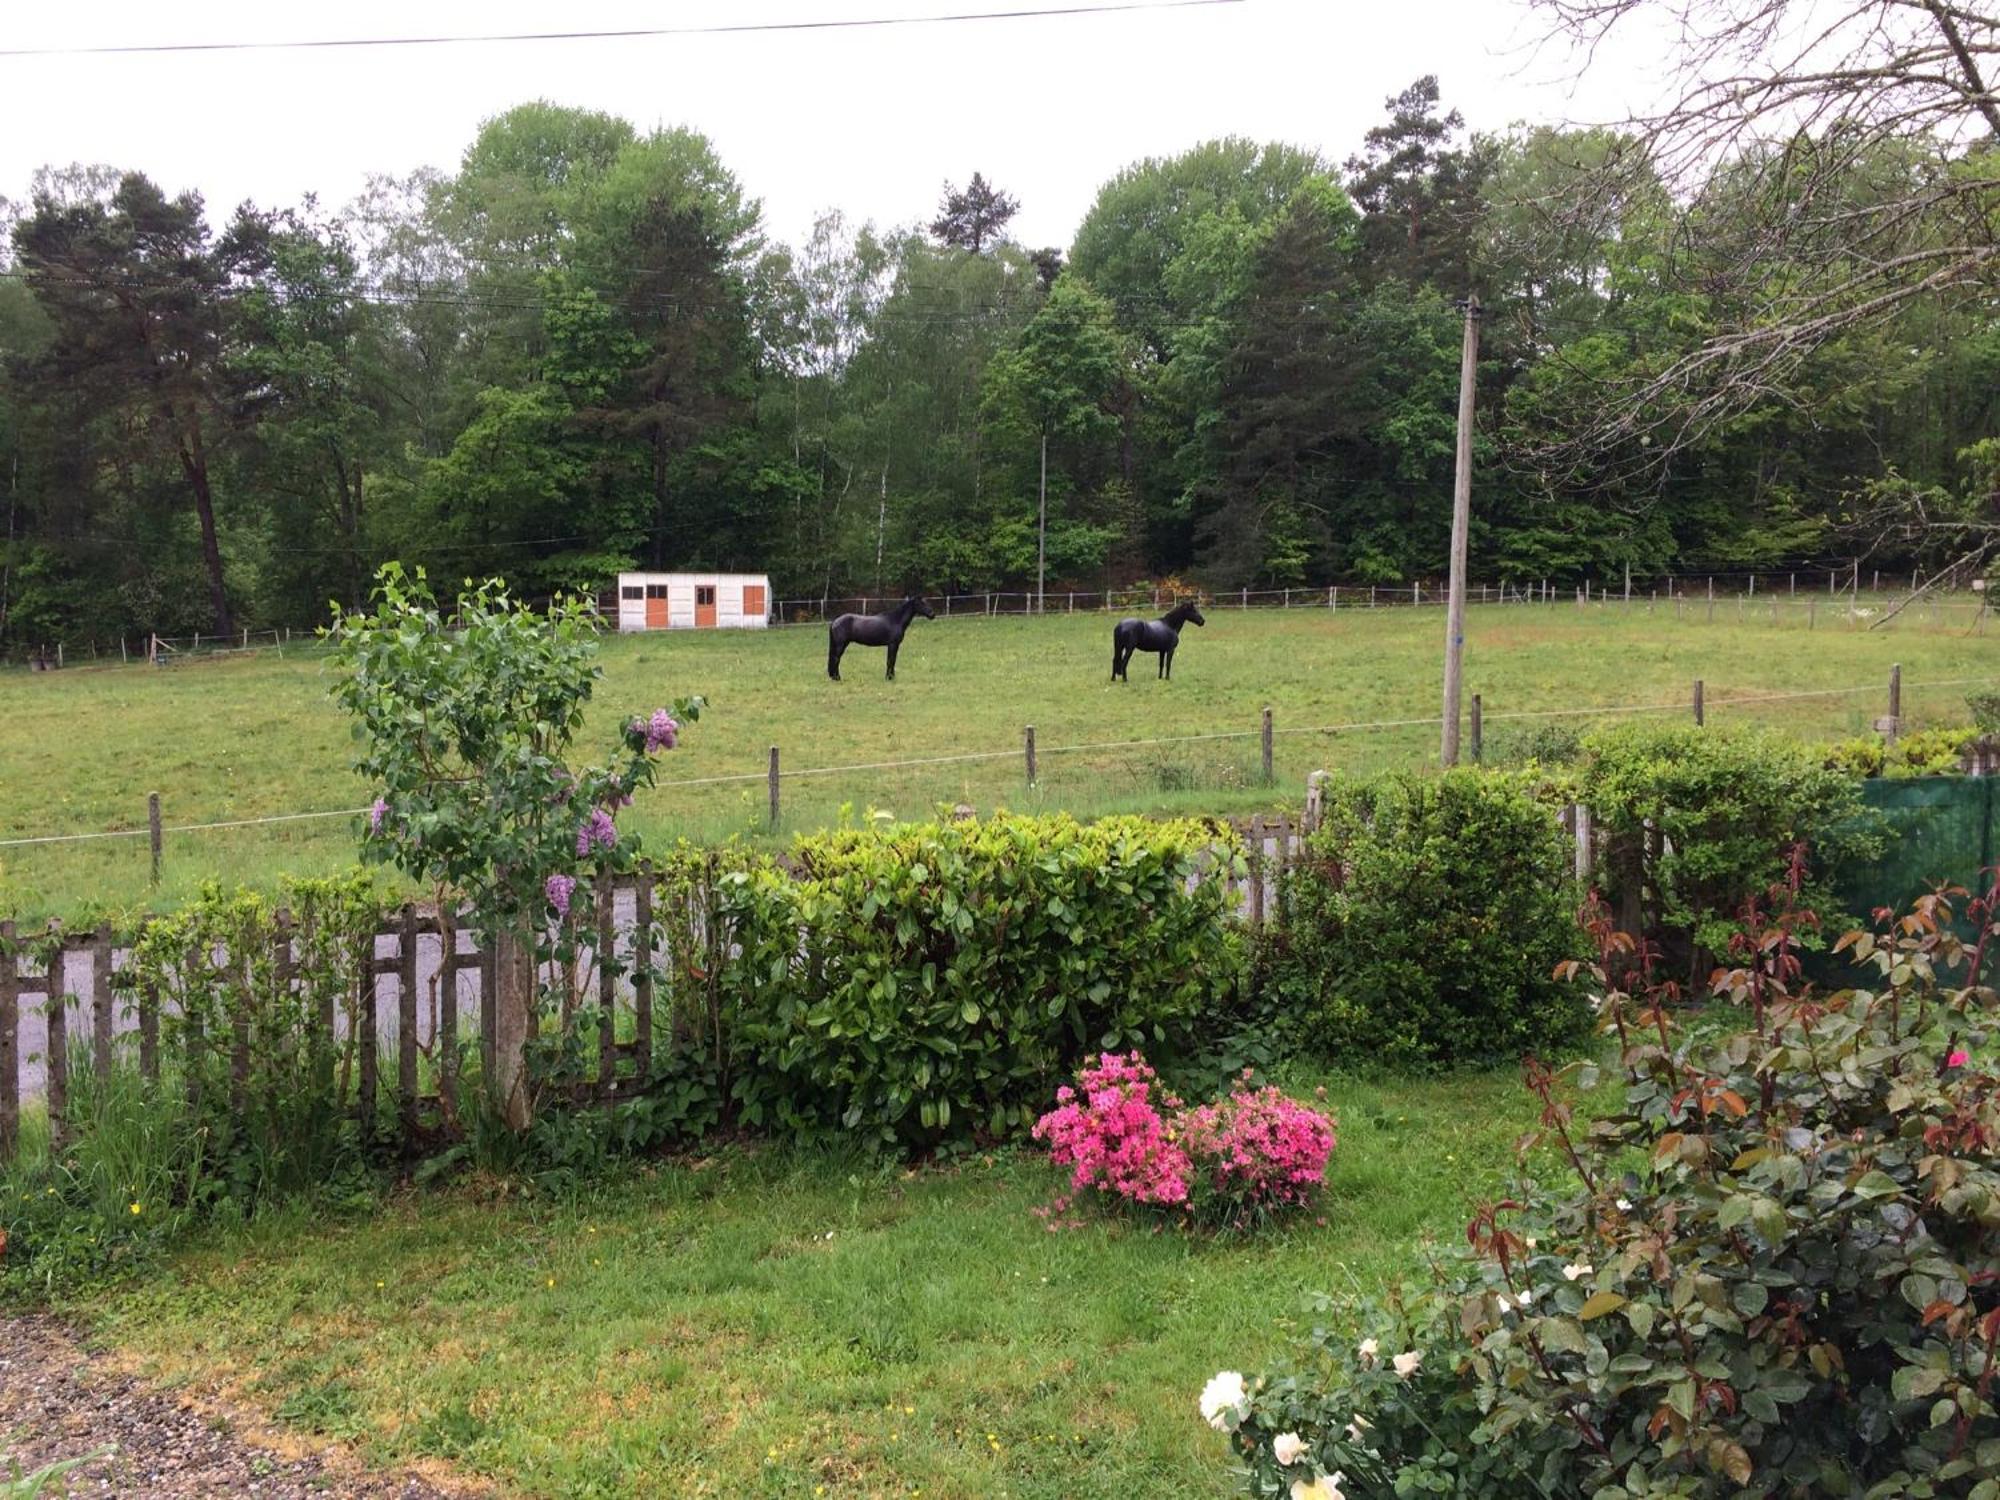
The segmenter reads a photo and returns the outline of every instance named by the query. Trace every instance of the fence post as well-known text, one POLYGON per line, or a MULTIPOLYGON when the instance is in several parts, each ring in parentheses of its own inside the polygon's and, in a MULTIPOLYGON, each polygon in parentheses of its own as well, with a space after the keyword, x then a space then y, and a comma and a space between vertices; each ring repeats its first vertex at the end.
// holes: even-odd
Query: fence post
POLYGON ((1258 814, 1252 817, 1248 834, 1249 852, 1248 870, 1250 883, 1250 920, 1253 926, 1261 928, 1265 918, 1265 857, 1264 848, 1266 833, 1263 816, 1258 814))
POLYGON ((15 927, 11 921, 0 921, 0 1166, 11 1162, 17 1146, 19 1107, 18 1042, 18 969, 15 946, 15 927))
POLYGON ((1695 679, 1693 686, 1693 695, 1692 699, 1694 720, 1697 726, 1705 724, 1704 703, 1704 685, 1702 679, 1695 679))
POLYGON ((418 1127, 419 1016, 418 997, 418 917, 414 904, 405 903, 401 912, 398 955, 398 1048, 397 1089, 400 1121, 406 1143, 414 1140, 418 1127))
POLYGON ((1575 853, 1574 868, 1578 881, 1589 882, 1593 869, 1592 846, 1592 817, 1588 806, 1580 803, 1575 805, 1573 822, 1574 826, 1575 853))
POLYGON ((1268 786, 1274 784, 1273 747, 1274 730, 1273 723, 1273 709, 1267 705, 1262 708, 1261 723, 1261 750, 1262 772, 1264 783, 1268 786))
POLYGON ((1247 609, 1247 600, 1248 590, 1246 585, 1242 590, 1240 608, 1247 609))
POLYGON ((1471 696, 1470 711, 1470 757, 1474 765, 1481 762, 1483 754, 1482 696, 1476 693, 1471 696))
POLYGON ((768 769, 767 773, 769 825, 774 831, 777 827, 780 819, 780 751, 778 745, 771 745, 768 752, 768 769))
POLYGON ((616 1028, 617 994, 615 903, 616 883, 608 874, 600 873, 597 880, 597 922, 595 959, 598 973, 598 1092, 606 1102, 614 1096, 617 1085, 616 1028))
POLYGON ((1027 783, 1031 789, 1037 784, 1037 768, 1035 734, 1035 727, 1027 724, 1024 728, 1024 747, 1027 783))
POLYGON ((1301 836, 1314 832, 1319 827, 1324 815, 1325 788, 1331 774, 1323 769, 1309 773, 1304 810, 1302 816, 1301 836))
POLYGON ((148 793, 148 822, 151 862, 150 882, 154 887, 159 884, 162 859, 162 825, 159 793, 155 792, 148 793))
POLYGON ((93 970, 92 985, 92 1043, 93 1065, 100 1081, 108 1081, 112 1069, 114 1017, 112 980, 113 944, 111 927, 101 922, 94 933, 91 948, 93 970))
POLYGON ((121 665, 129 665, 129 658, 126 641, 121 635, 120 643, 121 653, 121 665))
POLYGON ((45 1043, 44 1054, 46 1115, 52 1144, 60 1148, 68 1139, 68 1075, 69 1053, 67 1032, 68 1010, 67 967, 62 946, 57 942, 48 953, 42 986, 44 991, 45 1043))
POLYGON ((1893 744, 1900 735, 1901 719, 1901 667, 1899 663, 1892 665, 1889 678, 1888 715, 1878 723, 1877 727, 1887 744, 1893 744))

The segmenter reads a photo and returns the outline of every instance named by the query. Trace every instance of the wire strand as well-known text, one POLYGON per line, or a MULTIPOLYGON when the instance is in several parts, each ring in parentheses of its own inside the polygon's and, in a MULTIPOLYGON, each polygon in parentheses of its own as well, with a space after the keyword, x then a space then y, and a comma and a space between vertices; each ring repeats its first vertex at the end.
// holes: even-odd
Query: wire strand
POLYGON ((913 16, 890 16, 573 31, 312 39, 284 41, 234 41, 0 48, 0 58, 25 58, 344 49, 650 39, 673 37, 875 29, 1177 10, 1240 4, 1246 0, 1122 0, 1118 3, 1043 7, 1034 9, 979 11, 913 16))

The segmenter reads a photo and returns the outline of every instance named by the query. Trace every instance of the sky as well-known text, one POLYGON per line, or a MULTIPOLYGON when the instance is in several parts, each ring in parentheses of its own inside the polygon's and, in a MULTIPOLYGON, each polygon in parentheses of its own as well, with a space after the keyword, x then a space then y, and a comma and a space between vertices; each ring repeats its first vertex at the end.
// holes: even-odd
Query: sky
MULTIPOLYGON (((947 180, 962 183, 976 170, 1021 200, 1013 234, 1026 245, 1068 245, 1101 184, 1124 165, 1227 133, 1318 148, 1337 164, 1354 151, 1390 95, 1429 72, 1471 126, 1621 118, 1648 77, 1636 44, 1600 52, 1581 80, 1567 52, 1534 47, 1541 21, 1522 0, 1240 0, 1201 7, 828 31, 198 54, 0 57, 0 196, 22 198, 37 167, 81 162, 144 170, 168 190, 199 189, 217 221, 244 198, 278 208, 315 191, 326 206, 353 198, 370 174, 453 167, 483 118, 535 97, 621 114, 641 127, 689 125, 709 135, 748 193, 764 201, 768 233, 796 242, 825 207, 886 227, 929 220, 947 180)), ((94 0, 85 5, 9 5, 0 48, 34 48, 743 24, 1028 9, 1064 0, 574 0, 565 4, 352 1, 336 8, 204 0, 178 6, 94 0)))

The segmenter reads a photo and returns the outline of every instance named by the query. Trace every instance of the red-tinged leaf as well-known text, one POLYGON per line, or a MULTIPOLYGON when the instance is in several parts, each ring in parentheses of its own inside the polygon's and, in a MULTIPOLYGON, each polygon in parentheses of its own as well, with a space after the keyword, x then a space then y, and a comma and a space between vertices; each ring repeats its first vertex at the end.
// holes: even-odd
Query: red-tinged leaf
POLYGON ((1954 1310, 1954 1304, 1941 1299, 1932 1302, 1924 1310, 1921 1320, 1921 1325, 1927 1327, 1939 1320, 1950 1316, 1954 1310))
POLYGON ((1721 1091, 1719 1098, 1724 1107, 1733 1115, 1739 1119, 1748 1114, 1748 1106, 1741 1096, 1732 1090, 1725 1089, 1721 1091))

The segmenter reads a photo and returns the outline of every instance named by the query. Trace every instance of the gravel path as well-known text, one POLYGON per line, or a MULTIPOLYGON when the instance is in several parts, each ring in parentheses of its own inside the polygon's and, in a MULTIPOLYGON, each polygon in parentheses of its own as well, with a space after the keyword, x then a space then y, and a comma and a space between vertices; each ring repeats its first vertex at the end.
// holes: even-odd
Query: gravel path
POLYGON ((51 1497, 112 1495, 140 1500, 188 1500, 192 1497, 365 1497, 370 1500, 452 1500, 486 1492, 415 1475, 372 1471, 338 1448, 316 1446, 310 1451, 274 1436, 262 1442, 217 1408, 197 1406, 178 1394, 151 1391, 101 1357, 87 1353, 64 1325, 48 1317, 0 1315, 0 1480, 11 1476, 13 1463, 26 1473, 112 1445, 116 1451, 70 1473, 47 1492, 51 1497))

